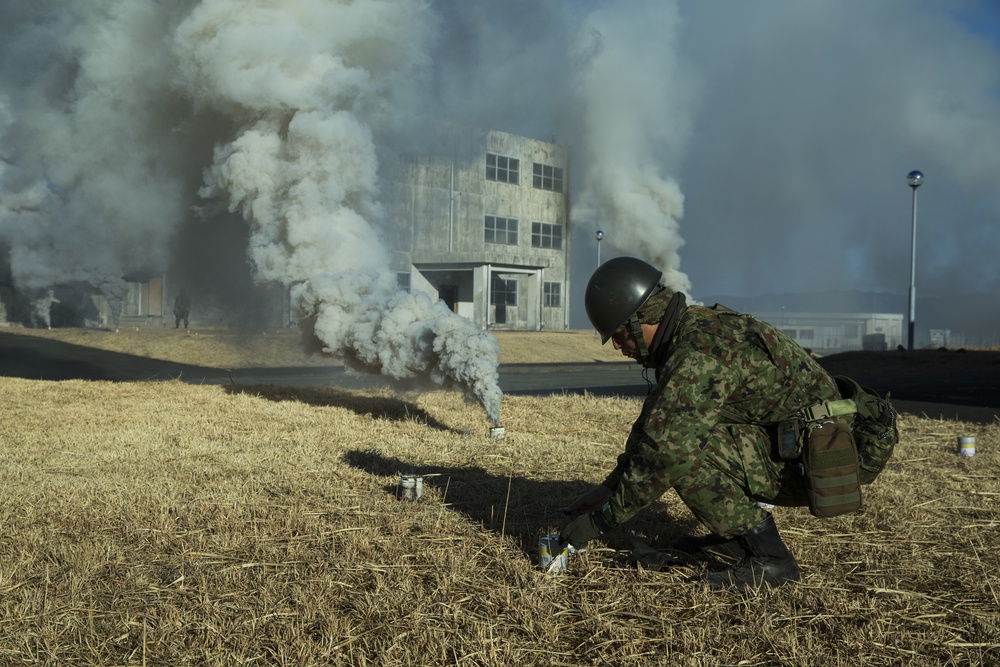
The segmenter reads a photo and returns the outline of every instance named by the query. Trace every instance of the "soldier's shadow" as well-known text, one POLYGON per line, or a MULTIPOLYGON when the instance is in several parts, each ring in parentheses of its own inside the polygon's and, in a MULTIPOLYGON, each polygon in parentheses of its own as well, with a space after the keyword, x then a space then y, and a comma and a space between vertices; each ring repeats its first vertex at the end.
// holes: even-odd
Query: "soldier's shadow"
MULTIPOLYGON (((570 520, 560 510, 593 487, 593 483, 582 480, 538 480, 516 475, 508 476, 493 474, 478 466, 417 466, 397 458, 384 456, 374 451, 352 450, 343 455, 348 465, 375 475, 394 477, 397 481, 383 488, 388 495, 399 495, 399 475, 421 475, 425 489, 435 489, 447 507, 464 515, 488 530, 503 534, 514 540, 522 551, 529 557, 537 553, 538 537, 545 533, 556 532, 570 520)), ((630 550, 629 535, 637 535, 649 543, 665 545, 694 528, 693 518, 673 519, 663 504, 656 503, 639 514, 634 520, 610 533, 603 539, 615 549, 630 550)))

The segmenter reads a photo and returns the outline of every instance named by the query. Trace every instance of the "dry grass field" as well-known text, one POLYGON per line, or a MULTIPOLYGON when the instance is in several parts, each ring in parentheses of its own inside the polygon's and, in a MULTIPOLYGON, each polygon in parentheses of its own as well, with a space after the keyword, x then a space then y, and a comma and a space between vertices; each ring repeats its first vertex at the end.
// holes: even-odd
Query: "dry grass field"
MULTIPOLYGON (((239 330, 214 327, 194 327, 189 334, 168 326, 122 326, 118 331, 90 328, 10 328, 5 331, 45 338, 83 346, 196 365, 208 365, 221 368, 279 367, 338 364, 337 360, 319 355, 306 356, 302 349, 297 329, 239 330)), ((499 331, 494 333, 500 345, 500 363, 553 363, 602 361, 634 363, 626 359, 609 344, 602 346, 594 331, 569 330, 534 332, 499 331)))
MULTIPOLYGON (((776 521, 804 571, 802 583, 757 594, 715 593, 690 580, 704 566, 691 562, 657 573, 628 566, 629 534, 658 547, 697 527, 673 493, 572 561, 568 572, 552 576, 537 569, 537 537, 563 524, 557 509, 600 480, 613 464, 640 403, 635 399, 584 396, 504 397, 501 415, 507 438, 490 440, 483 411, 446 392, 407 394, 266 386, 193 386, 174 381, 162 383, 46 382, 0 377, 0 665, 807 665, 1000 665, 1000 424, 975 425, 902 415, 900 445, 888 468, 866 492, 863 512, 821 521, 800 509, 777 508, 776 521), (415 503, 397 498, 402 473, 424 474, 425 496, 415 503), (957 435, 976 435, 978 454, 969 460, 954 453, 957 435)), ((224 367, 245 342, 179 360, 224 367)), ((590 332, 578 332, 567 347, 600 348, 590 332)), ((79 332, 85 341, 126 339, 123 332, 79 332)), ((502 359, 512 353, 501 336, 502 359)))

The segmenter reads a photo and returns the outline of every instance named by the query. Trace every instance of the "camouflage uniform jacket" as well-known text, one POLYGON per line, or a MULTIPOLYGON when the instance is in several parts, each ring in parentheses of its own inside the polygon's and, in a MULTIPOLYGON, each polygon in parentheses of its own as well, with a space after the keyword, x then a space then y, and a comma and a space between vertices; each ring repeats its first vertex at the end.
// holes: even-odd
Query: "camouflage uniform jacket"
POLYGON ((734 424, 722 416, 723 405, 751 422, 772 423, 791 418, 800 408, 840 397, 833 379, 803 348, 771 325, 721 307, 683 306, 683 294, 673 331, 658 332, 659 343, 650 350, 650 364, 656 369, 657 387, 649 394, 626 442, 626 449, 604 484, 613 490, 611 505, 617 523, 626 520, 673 487, 696 516, 716 533, 737 533, 760 519, 760 510, 750 497, 772 497, 777 493, 785 464, 775 454, 767 429, 753 424, 734 424), (728 510, 710 507, 729 504, 728 510))

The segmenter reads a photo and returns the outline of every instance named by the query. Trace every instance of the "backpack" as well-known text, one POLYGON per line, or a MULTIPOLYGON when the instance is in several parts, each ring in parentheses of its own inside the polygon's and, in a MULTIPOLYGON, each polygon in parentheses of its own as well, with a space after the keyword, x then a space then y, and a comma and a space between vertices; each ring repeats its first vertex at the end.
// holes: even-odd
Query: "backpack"
POLYGON ((899 439, 899 434, 896 422, 897 414, 890 401, 888 394, 884 397, 873 390, 862 386, 851 378, 844 376, 834 376, 835 380, 842 397, 853 400, 856 410, 852 429, 858 452, 860 464, 859 476, 861 484, 870 484, 882 471, 890 458, 899 439))

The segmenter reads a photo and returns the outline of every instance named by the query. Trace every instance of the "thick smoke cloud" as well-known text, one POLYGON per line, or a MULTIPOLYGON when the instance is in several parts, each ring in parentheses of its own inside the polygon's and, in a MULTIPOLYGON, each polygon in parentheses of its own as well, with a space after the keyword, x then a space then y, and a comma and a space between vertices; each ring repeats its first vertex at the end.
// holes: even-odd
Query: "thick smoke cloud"
MULTIPOLYGON (((383 206, 383 176, 391 155, 434 151, 441 124, 498 129, 565 143, 572 153, 572 325, 584 326, 581 292, 595 264, 595 229, 605 230, 604 257, 633 253, 660 265, 673 287, 699 295, 858 288, 903 292, 908 278, 910 193, 902 178, 913 168, 928 175, 920 194, 919 282, 925 293, 994 292, 1000 287, 996 151, 1000 57, 983 26, 1000 27, 997 6, 986 2, 941 3, 905 0, 823 2, 630 0, 626 2, 407 0, 319 1, 145 0, 72 3, 13 0, 0 4, 0 238, 9 248, 14 285, 44 304, 53 285, 85 282, 119 303, 123 276, 160 273, 183 264, 185 254, 173 253, 177 239, 224 238, 202 230, 242 216, 247 234, 226 240, 246 247, 227 273, 294 288, 298 313, 314 320, 322 346, 395 378, 399 371, 354 348, 361 335, 322 310, 392 329, 411 316, 388 312, 427 310, 412 321, 443 322, 435 307, 398 298, 388 275, 383 236, 393 228, 383 206), (369 275, 371 303, 344 308, 336 284, 369 275)), ((408 349, 431 349, 431 356, 411 364, 414 375, 441 378, 430 340, 448 328, 430 323, 422 332, 407 324, 408 349)))
POLYGON ((35 3, 4 3, 0 20, 3 30, 3 71, 0 106, 0 235, 9 246, 11 269, 19 289, 46 297, 51 286, 82 281, 104 292, 112 306, 120 305, 125 275, 145 265, 164 264, 174 221, 183 216, 189 200, 184 189, 186 167, 197 170, 173 144, 169 128, 180 119, 171 89, 159 71, 167 54, 160 35, 165 13, 152 4, 127 3, 105 13, 101 3, 52 9, 35 3))
POLYGON ((604 229, 610 245, 624 252, 639 255, 666 271, 665 280, 672 289, 689 292, 692 284, 680 270, 680 221, 684 212, 684 197, 674 175, 690 136, 691 102, 697 86, 677 63, 676 52, 680 23, 677 8, 670 3, 644 0, 633 5, 633 12, 624 12, 620 6, 600 5, 590 16, 579 47, 589 54, 588 69, 579 89, 581 128, 578 155, 582 164, 581 193, 574 211, 574 222, 592 230, 604 229))
POLYGON ((293 307, 325 352, 342 355, 351 366, 401 380, 422 379, 439 386, 460 388, 483 405, 494 425, 500 418, 496 341, 427 296, 400 293, 375 226, 385 217, 379 202, 377 132, 392 132, 399 94, 419 75, 433 18, 427 4, 370 1, 350 4, 318 2, 248 4, 240 0, 215 0, 200 3, 173 33, 178 80, 197 105, 223 113, 239 124, 231 141, 218 143, 199 195, 226 200, 230 211, 239 211, 250 226, 248 254, 257 281, 293 285, 293 307))

